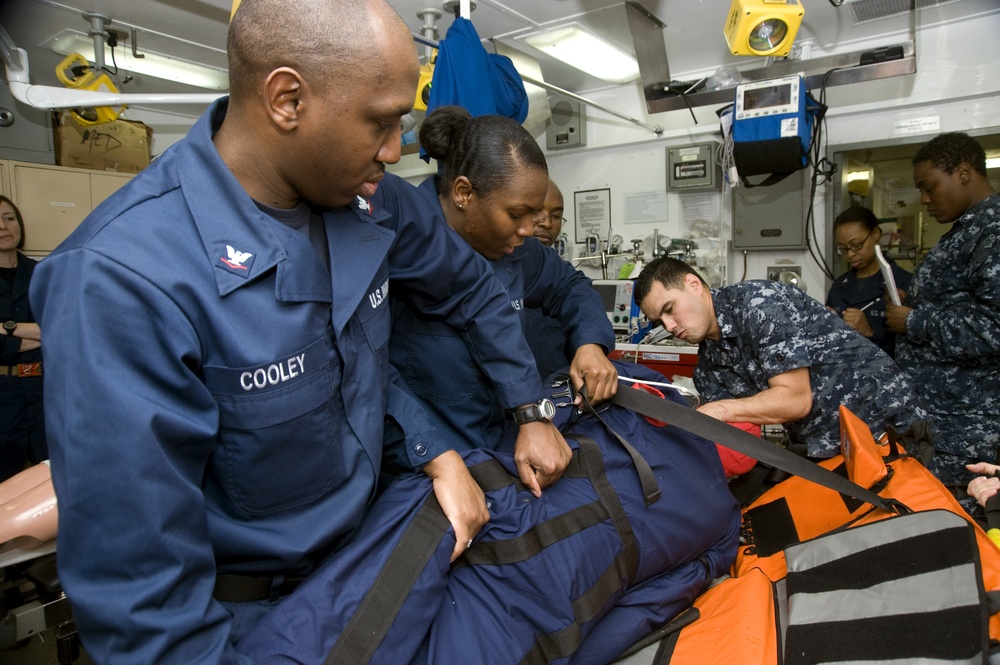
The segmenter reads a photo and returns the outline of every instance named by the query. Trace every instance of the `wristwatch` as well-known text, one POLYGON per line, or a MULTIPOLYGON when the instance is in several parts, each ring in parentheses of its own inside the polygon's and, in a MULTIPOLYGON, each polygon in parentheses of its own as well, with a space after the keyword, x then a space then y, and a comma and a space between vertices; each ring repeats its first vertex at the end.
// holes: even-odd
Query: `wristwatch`
POLYGON ((541 421, 547 422, 551 422, 556 413, 556 409, 552 401, 547 398, 543 398, 538 403, 520 407, 512 412, 513 419, 517 425, 541 421))
POLYGON ((12 336, 18 324, 15 321, 10 320, 3 322, 2 326, 5 332, 8 336, 12 336))

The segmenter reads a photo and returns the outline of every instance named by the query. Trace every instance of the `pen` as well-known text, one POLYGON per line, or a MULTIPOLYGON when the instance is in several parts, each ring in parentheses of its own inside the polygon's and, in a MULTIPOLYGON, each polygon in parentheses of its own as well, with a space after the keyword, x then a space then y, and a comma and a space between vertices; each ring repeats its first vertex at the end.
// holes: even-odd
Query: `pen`
POLYGON ((874 304, 878 301, 878 297, 877 299, 871 301, 867 304, 860 308, 859 307, 860 311, 864 311, 874 304))

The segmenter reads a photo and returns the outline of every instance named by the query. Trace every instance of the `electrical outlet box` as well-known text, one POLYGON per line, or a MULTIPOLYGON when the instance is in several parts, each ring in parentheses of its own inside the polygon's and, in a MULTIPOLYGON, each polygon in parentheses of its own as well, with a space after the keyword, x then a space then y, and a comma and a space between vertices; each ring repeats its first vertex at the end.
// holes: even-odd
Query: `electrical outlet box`
POLYGON ((715 159, 719 143, 715 141, 678 147, 666 148, 667 172, 667 190, 695 192, 706 191, 721 191, 722 187, 721 167, 715 159))
POLYGON ((767 279, 771 280, 778 281, 781 273, 784 272, 792 272, 796 274, 801 281, 802 274, 801 267, 792 265, 782 265, 780 266, 767 266, 767 279))

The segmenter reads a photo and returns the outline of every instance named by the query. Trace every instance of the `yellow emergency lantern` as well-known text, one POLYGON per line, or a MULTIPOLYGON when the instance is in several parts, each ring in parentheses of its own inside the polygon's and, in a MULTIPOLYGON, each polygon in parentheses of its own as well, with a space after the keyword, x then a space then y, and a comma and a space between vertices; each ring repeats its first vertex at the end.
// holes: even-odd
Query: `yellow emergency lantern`
POLYGON ((417 110, 426 111, 428 106, 430 92, 433 75, 433 64, 429 65, 422 65, 420 68, 419 78, 413 108, 417 110))
POLYGON ((723 32, 733 55, 775 56, 784 56, 788 54, 804 15, 804 9, 798 0, 733 0, 723 32))
MULTIPOLYGON (((96 91, 108 93, 119 93, 118 89, 106 73, 95 73, 93 66, 80 54, 74 53, 66 57, 56 68, 55 72, 59 80, 68 88, 96 91)), ((73 108, 70 112, 81 125, 92 125, 114 121, 127 106, 123 105, 116 107, 73 108)))

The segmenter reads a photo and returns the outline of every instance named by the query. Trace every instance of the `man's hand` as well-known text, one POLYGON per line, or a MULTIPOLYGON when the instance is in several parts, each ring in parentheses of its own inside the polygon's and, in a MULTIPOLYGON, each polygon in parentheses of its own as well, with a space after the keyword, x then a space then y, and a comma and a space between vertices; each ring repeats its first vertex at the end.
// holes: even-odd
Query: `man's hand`
POLYGON ((452 525, 456 538, 456 542, 451 558, 452 562, 466 550, 481 528, 488 521, 490 516, 483 491, 473 479, 460 455, 454 451, 448 451, 428 462, 423 468, 424 473, 432 479, 434 493, 446 517, 452 525))
POLYGON ((851 307, 845 309, 842 316, 843 320, 852 328, 861 334, 866 337, 872 337, 874 332, 866 315, 861 309, 851 307))
POLYGON ((724 422, 730 422, 725 400, 721 401, 709 402, 703 404, 696 408, 697 411, 703 414, 724 422))
POLYGON ((572 452, 559 430, 550 422, 535 422, 525 424, 520 426, 515 446, 515 461, 521 481, 536 497, 540 497, 542 489, 557 481, 571 461, 572 452))
POLYGON ((996 477, 997 472, 1000 471, 1000 467, 984 462, 966 465, 966 468, 971 472, 979 475, 970 481, 967 487, 967 493, 975 499, 979 504, 985 508, 988 499, 995 495, 1000 489, 1000 478, 996 477))
MULTIPOLYGON (((578 392, 582 386, 586 385, 587 396, 592 405, 610 398, 616 393, 618 386, 617 370, 608 359, 602 347, 596 344, 585 344, 576 351, 569 372, 574 387, 578 392)), ((573 402, 577 405, 582 404, 582 397, 578 394, 573 402)))

